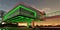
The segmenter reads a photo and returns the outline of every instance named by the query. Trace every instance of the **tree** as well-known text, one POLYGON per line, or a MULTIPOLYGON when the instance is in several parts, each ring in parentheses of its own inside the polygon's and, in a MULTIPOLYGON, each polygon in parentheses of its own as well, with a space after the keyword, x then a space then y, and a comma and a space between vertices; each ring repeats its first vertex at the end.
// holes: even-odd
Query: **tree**
POLYGON ((0 19, 1 17, 0 24, 2 22, 3 18, 3 16, 5 12, 4 10, 0 10, 0 19))

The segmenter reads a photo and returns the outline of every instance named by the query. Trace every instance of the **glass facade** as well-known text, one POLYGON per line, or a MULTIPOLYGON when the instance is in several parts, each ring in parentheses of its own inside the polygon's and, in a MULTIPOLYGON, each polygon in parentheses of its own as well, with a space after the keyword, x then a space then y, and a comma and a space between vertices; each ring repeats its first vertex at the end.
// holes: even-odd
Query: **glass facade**
POLYGON ((24 16, 33 18, 34 17, 34 13, 26 10, 22 8, 20 10, 20 15, 23 15, 24 16))
POLYGON ((21 11, 18 10, 16 11, 9 16, 8 15, 8 19, 13 17, 19 15, 19 12, 21 11))
POLYGON ((29 8, 27 8, 21 5, 20 5, 14 8, 9 12, 5 15, 4 14, 3 20, 6 22, 32 22, 33 19, 36 18, 36 14, 37 16, 36 11, 33 10, 29 8), (22 17, 23 17, 23 18, 22 19, 22 17))

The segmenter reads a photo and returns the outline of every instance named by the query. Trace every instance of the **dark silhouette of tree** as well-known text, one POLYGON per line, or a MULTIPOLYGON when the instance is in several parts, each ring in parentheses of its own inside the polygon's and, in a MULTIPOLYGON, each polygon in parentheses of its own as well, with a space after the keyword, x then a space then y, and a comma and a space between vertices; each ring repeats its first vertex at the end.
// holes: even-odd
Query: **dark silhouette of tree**
POLYGON ((5 12, 4 10, 0 10, 0 12, 1 18, 2 18, 5 12))
POLYGON ((1 20, 0 18, 0 24, 2 22, 5 11, 4 10, 0 10, 0 16, 1 20))

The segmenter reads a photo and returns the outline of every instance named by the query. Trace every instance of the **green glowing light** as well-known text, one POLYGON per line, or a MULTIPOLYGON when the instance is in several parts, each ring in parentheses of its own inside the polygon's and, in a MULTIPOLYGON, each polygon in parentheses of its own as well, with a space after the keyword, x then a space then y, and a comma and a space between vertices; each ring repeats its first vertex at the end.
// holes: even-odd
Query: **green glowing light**
POLYGON ((12 9, 12 11, 11 11, 4 16, 4 20, 5 19, 10 15, 12 14, 21 7, 21 8, 25 8, 24 9, 34 13, 35 18, 36 16, 36 12, 33 11, 25 7, 20 5, 20 6, 15 7, 17 8, 12 9))
POLYGON ((8 18, 8 16, 12 14, 17 10, 18 10, 20 6, 17 6, 17 7, 13 9, 5 15, 4 14, 4 18, 3 16, 4 20, 8 18))
POLYGON ((28 19, 30 18, 26 18, 24 19, 28 19))
POLYGON ((9 22, 9 21, 12 22, 32 22, 33 19, 27 18, 20 18, 16 19, 13 19, 15 20, 11 19, 8 21, 7 22, 9 22))
MULTIPOLYGON (((34 17, 36 17, 36 12, 32 10, 21 5, 19 6, 17 6, 17 7, 13 9, 5 15, 4 14, 3 20, 7 21, 6 20, 7 18, 16 11, 20 9, 21 8, 25 9, 26 10, 34 13, 34 17)), ((25 21, 23 20, 27 21, 28 19, 28 23, 29 22, 33 20, 28 18, 24 19, 22 19, 26 17, 19 16, 15 17, 10 19, 11 22, 14 22, 25 21), (16 18, 17 18, 17 19, 16 20, 16 18), (17 21, 18 20, 20 21, 17 21)))

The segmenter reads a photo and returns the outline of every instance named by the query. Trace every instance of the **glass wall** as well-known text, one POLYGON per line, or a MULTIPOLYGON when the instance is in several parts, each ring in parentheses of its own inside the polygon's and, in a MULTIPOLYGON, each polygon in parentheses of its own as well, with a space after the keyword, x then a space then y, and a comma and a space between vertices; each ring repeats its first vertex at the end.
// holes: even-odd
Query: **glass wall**
POLYGON ((19 15, 19 10, 16 10, 14 13, 9 16, 8 15, 8 19, 13 17, 19 15))
POLYGON ((34 17, 34 13, 29 11, 22 8, 20 10, 20 15, 22 15, 28 17, 34 17))

